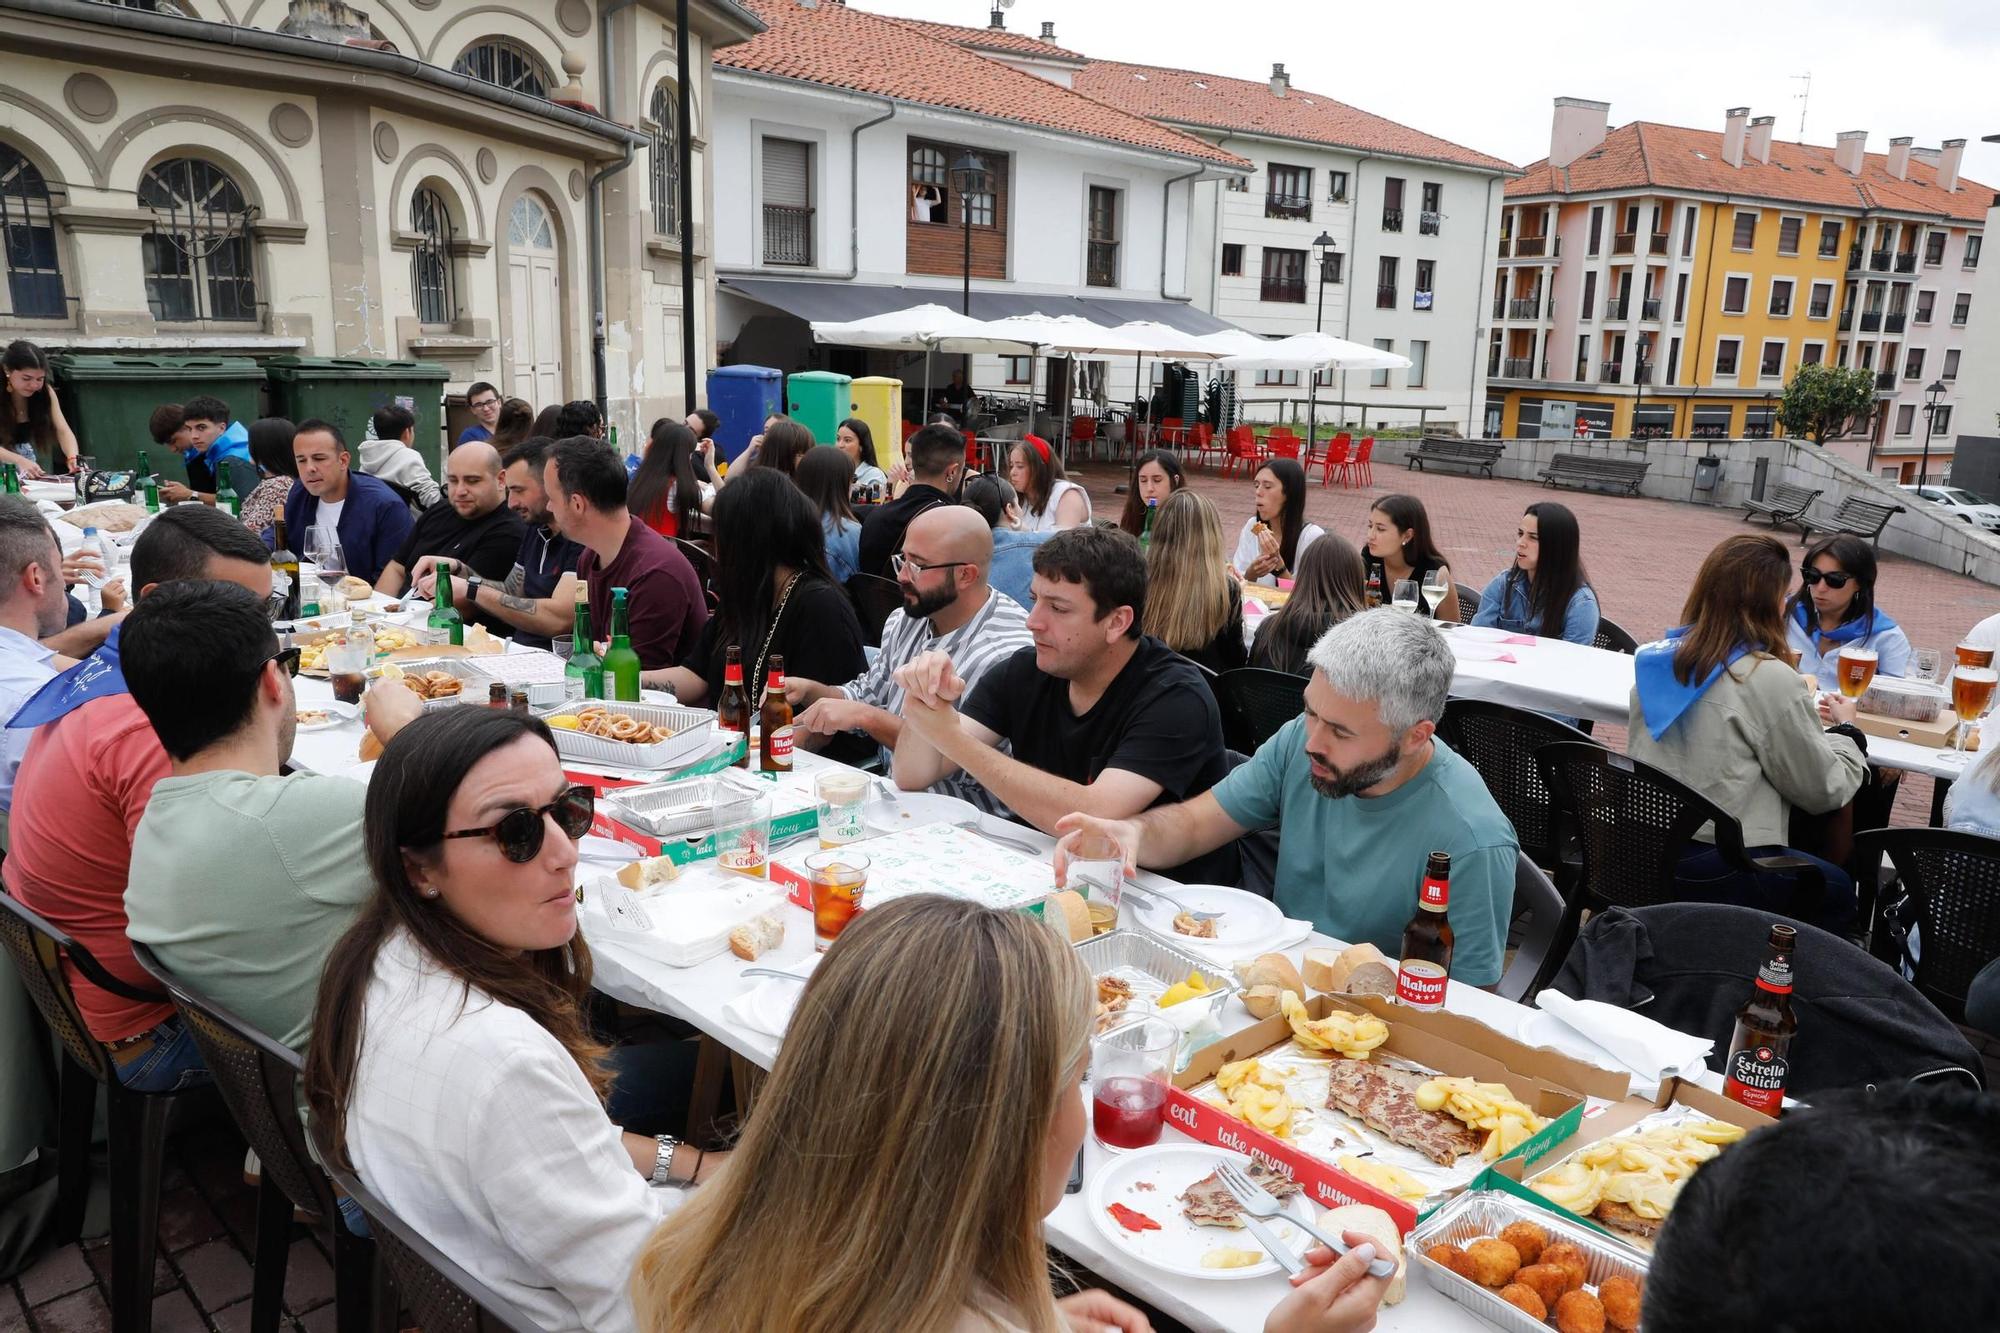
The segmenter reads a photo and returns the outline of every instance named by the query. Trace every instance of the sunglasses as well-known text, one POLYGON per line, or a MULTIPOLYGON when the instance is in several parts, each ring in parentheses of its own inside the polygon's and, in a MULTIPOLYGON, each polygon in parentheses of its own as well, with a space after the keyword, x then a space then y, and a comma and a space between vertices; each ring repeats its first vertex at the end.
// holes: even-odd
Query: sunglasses
POLYGON ((594 815, 594 791, 588 787, 574 786, 565 790, 549 803, 538 808, 522 807, 509 812, 492 826, 448 832, 443 835, 446 840, 493 835, 507 860, 518 863, 528 862, 540 853, 545 841, 546 825, 544 816, 552 816, 561 832, 572 841, 578 840, 590 829, 594 815))
POLYGON ((276 662, 288 677, 297 677, 303 650, 300 646, 280 650, 257 664, 256 672, 260 673, 265 665, 276 662))
POLYGON ((1809 588, 1823 581, 1833 590, 1843 589, 1856 577, 1848 572, 1832 571, 1823 572, 1806 566, 1801 571, 1802 582, 1809 588))

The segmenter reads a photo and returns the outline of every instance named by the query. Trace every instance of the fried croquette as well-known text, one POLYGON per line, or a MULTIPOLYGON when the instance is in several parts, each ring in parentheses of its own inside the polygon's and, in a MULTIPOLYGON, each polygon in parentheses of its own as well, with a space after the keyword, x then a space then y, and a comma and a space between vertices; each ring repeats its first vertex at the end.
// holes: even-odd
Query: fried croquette
POLYGON ((1539 1322, 1547 1319, 1547 1307, 1534 1289, 1516 1281, 1499 1290, 1499 1298, 1526 1313, 1539 1322))
POLYGON ((1509 1243, 1494 1239, 1480 1239, 1466 1246, 1465 1252, 1475 1269, 1473 1280, 1486 1287, 1495 1289, 1510 1284, 1521 1265, 1519 1252, 1509 1243))
POLYGON ((1555 1311, 1558 1333, 1604 1333, 1606 1322, 1605 1309, 1597 1297, 1589 1292, 1579 1290, 1565 1293, 1558 1302, 1555 1311))
POLYGON ((1425 1252, 1427 1257, 1457 1274, 1470 1280, 1475 1280, 1473 1266, 1463 1251, 1458 1246, 1442 1242, 1432 1246, 1425 1252))
POLYGON ((1567 1288, 1573 1292, 1582 1287, 1588 1278, 1588 1256, 1576 1245, 1565 1242, 1557 1242, 1546 1247, 1540 1257, 1543 1264, 1554 1264, 1563 1268, 1568 1276, 1567 1288))
POLYGON ((1533 1289, 1546 1307, 1553 1308, 1562 1295, 1570 1289, 1569 1272, 1562 1265, 1553 1263, 1542 1263, 1522 1268, 1516 1275, 1514 1280, 1533 1289))
POLYGON ((1548 1242, 1548 1235, 1542 1227, 1534 1223, 1525 1221, 1512 1223, 1499 1233, 1498 1238, 1514 1246, 1524 1266, 1530 1266, 1540 1262, 1541 1255, 1548 1242))
POLYGON ((1631 1278, 1618 1275, 1606 1278, 1598 1287, 1598 1295, 1604 1308, 1606 1324, 1622 1333, 1632 1333, 1640 1326, 1641 1295, 1640 1288, 1631 1278))

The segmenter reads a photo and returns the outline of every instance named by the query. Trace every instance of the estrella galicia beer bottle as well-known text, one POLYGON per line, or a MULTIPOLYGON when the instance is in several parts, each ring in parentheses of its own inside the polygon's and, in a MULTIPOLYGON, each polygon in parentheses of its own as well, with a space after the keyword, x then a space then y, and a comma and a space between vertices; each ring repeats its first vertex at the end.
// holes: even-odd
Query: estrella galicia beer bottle
POLYGON ((1450 858, 1444 851, 1430 852, 1419 892, 1417 909, 1404 931, 1396 990, 1397 1002, 1415 1008, 1436 1010, 1444 1007, 1454 939, 1448 919, 1450 858))
POLYGON ((1737 1013, 1725 1069, 1724 1096, 1774 1117, 1780 1112, 1789 1072, 1788 1050, 1798 1025, 1790 1000, 1793 983, 1793 957, 1797 933, 1791 925, 1772 925, 1764 958, 1750 996, 1737 1013))

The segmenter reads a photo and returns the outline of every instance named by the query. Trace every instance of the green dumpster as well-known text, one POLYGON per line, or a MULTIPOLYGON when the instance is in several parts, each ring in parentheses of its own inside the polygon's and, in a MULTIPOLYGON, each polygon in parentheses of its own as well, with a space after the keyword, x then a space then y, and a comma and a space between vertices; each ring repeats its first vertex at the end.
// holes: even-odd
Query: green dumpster
POLYGON ((154 469, 169 480, 183 476, 177 453, 154 444, 148 429, 149 416, 162 403, 182 403, 201 394, 221 398, 236 419, 248 423, 264 413, 261 403, 266 375, 256 362, 245 357, 191 356, 186 357, 58 353, 50 357, 57 391, 67 418, 78 437, 81 453, 106 470, 136 466, 138 452, 145 450, 154 469))
POLYGON ((440 455, 443 387, 449 375, 442 365, 422 361, 281 356, 265 361, 273 411, 298 423, 311 419, 327 420, 337 426, 358 458, 359 442, 366 437, 374 410, 392 404, 405 407, 416 415, 415 446, 434 476, 441 476, 440 455))

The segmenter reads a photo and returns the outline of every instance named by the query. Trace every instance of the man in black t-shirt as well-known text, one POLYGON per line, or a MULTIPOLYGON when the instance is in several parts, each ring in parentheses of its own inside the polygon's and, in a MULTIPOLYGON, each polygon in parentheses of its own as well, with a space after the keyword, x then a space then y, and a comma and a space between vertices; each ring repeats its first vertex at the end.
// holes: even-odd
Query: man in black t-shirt
MULTIPOLYGON (((1034 644, 989 669, 969 694, 945 653, 920 654, 894 674, 905 693, 902 729, 894 751, 893 774, 901 790, 922 790, 961 770, 978 781, 1021 820, 1053 835, 1058 821, 1075 810, 1119 819, 1205 792, 1227 772, 1219 712, 1199 669, 1139 630, 1146 592, 1146 565, 1137 541, 1119 530, 1084 527, 1059 532, 1034 553, 1033 608, 1026 621, 1034 644)), ((1235 883, 1237 860, 1233 844, 1163 874, 1186 882, 1235 883)))
POLYGON ((951 427, 931 425, 914 432, 906 444, 913 480, 901 496, 874 507, 863 523, 859 539, 857 571, 894 579, 889 559, 901 549, 904 535, 911 521, 921 513, 938 505, 953 504, 965 463, 964 435, 951 427))
POLYGON ((521 545, 525 524, 504 506, 500 456, 490 443, 479 441, 457 446, 448 457, 445 484, 447 504, 434 505, 420 516, 394 558, 386 565, 376 583, 376 591, 390 597, 401 597, 412 584, 414 573, 436 572, 419 568, 433 557, 449 557, 457 568, 468 568, 481 576, 498 579, 506 576, 521 545))

